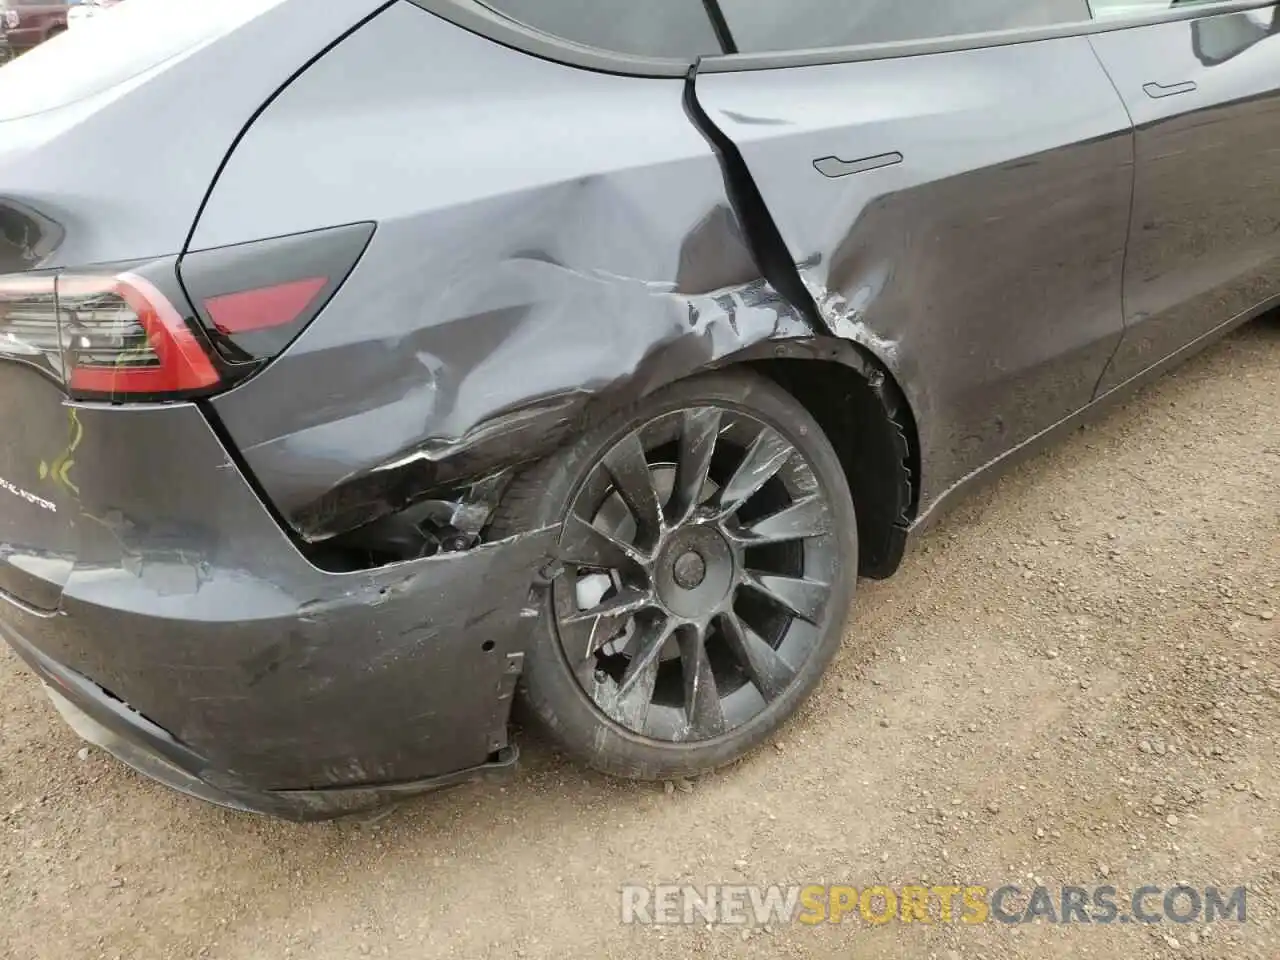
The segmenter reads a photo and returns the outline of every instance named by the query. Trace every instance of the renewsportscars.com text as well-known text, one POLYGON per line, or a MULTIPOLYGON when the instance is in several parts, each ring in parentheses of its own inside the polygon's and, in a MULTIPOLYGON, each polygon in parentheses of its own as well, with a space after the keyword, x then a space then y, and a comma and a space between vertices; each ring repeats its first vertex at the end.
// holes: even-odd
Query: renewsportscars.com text
POLYGON ((624 924, 657 925, 713 924, 758 925, 797 923, 807 925, 851 923, 882 925, 891 923, 1020 924, 1039 922, 1052 924, 1203 923, 1247 921, 1246 888, 1143 885, 1126 892, 1111 886, 1024 887, 1009 884, 996 887, 981 885, 876 885, 859 888, 847 885, 759 886, 737 885, 693 885, 627 886, 621 890, 621 919, 624 924))

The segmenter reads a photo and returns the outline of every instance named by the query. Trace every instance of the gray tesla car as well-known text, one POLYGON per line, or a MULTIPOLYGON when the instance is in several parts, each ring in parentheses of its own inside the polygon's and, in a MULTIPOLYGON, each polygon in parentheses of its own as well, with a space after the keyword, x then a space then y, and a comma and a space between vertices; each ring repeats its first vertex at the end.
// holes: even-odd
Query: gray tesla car
POLYGON ((569 755, 616 776, 670 779, 739 759, 797 711, 841 645, 856 578, 891 576, 911 539, 977 480, 1276 302, 1280 292, 1280 56, 1274 3, 1159 0, 788 0, 218 0, 131 0, 0 69, 0 400, 0 629, 80 734, 165 783, 221 804, 296 818, 326 817, 512 768, 509 716, 517 699, 569 755))

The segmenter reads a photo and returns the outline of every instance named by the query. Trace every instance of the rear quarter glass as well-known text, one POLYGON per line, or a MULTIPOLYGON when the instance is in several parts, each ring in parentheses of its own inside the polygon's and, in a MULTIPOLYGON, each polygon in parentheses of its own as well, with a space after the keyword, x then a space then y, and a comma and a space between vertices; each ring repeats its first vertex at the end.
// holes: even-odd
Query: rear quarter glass
POLYGON ((74 31, 70 31, 8 63, 0 73, 0 121, 11 120, 55 110, 104 93, 127 83, 213 42, 251 20, 288 0, 130 0, 112 9, 110 15, 91 18, 74 31))

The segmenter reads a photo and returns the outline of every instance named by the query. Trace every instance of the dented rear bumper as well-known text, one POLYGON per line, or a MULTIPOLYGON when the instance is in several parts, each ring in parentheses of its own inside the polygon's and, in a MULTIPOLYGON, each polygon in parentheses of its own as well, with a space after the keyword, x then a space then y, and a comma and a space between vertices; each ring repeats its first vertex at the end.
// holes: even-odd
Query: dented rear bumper
POLYGON ((0 632, 75 712, 91 718, 81 731, 149 775, 214 802, 301 819, 333 815, 508 768, 515 757, 507 742, 507 721, 534 605, 531 600, 557 531, 551 528, 462 552, 350 573, 330 573, 311 564, 286 536, 254 492, 197 406, 181 404, 151 409, 83 405, 72 408, 83 430, 70 477, 77 489, 77 555, 56 610, 38 611, 11 600, 0 605, 0 632))
POLYGON ((289 790, 266 790, 247 784, 234 774, 212 767, 207 759, 174 739, 170 734, 87 679, 46 658, 11 632, 7 635, 10 644, 44 682, 51 701, 68 725, 86 741, 99 747, 142 774, 184 794, 226 808, 300 821, 320 820, 355 813, 401 799, 477 780, 504 778, 514 771, 519 752, 512 744, 479 766, 407 782, 323 789, 289 790))

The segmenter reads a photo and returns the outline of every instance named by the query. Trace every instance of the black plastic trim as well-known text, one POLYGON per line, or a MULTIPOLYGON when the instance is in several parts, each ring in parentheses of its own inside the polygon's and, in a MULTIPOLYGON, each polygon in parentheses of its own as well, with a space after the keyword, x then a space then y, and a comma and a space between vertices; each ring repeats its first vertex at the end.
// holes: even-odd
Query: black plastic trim
POLYGON ((1224 0, 1224 2, 1182 7, 1140 16, 1086 21, 1042 27, 945 37, 922 40, 815 49, 727 55, 706 57, 699 64, 699 72, 708 74, 765 70, 900 58, 1099 34, 1154 25, 1159 23, 1199 19, 1224 14, 1276 6, 1278 0, 1224 0))
POLYGON ((721 8, 719 0, 703 0, 704 7, 711 22, 716 35, 722 47, 722 53, 729 55, 740 53, 730 28, 721 8))

